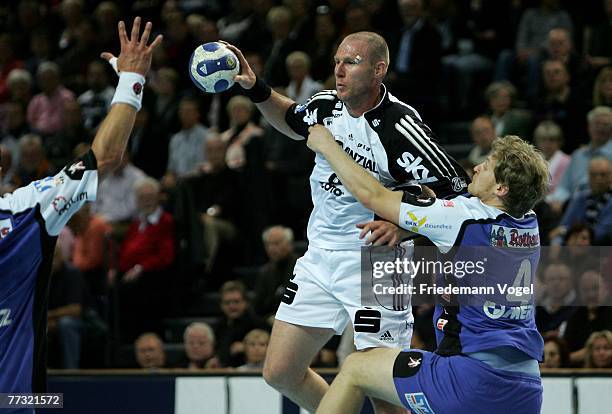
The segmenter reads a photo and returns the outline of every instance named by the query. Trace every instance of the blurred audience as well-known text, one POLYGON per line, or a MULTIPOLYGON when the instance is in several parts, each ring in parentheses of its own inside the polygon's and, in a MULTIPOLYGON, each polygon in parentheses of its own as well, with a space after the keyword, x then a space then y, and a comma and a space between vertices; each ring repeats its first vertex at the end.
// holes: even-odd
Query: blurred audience
POLYGON ((245 360, 245 364, 238 367, 238 370, 244 371, 251 370, 262 370, 270 337, 270 334, 266 331, 259 329, 254 329, 245 336, 243 341, 245 360))
POLYGON ((564 340, 556 336, 549 336, 544 339, 544 361, 540 365, 541 368, 569 368, 569 353, 564 340))
POLYGON ((516 135, 524 139, 529 139, 530 135, 531 119, 531 114, 526 110, 514 108, 513 104, 517 94, 516 88, 509 81, 498 81, 490 84, 485 91, 485 97, 488 104, 491 120, 495 129, 495 135, 499 137, 503 137, 507 135, 516 135))
POLYGON ((584 368, 612 368, 612 332, 608 330, 592 333, 587 341, 585 346, 586 350, 584 368))
POLYGON ((160 368, 164 368, 166 365, 166 356, 162 339, 156 334, 152 332, 147 332, 142 334, 135 340, 134 344, 136 361, 137 361, 139 367, 148 370, 154 370, 160 368))
POLYGON ((192 370, 197 370, 211 368, 220 368, 220 363, 215 353, 215 335, 212 329, 208 324, 201 322, 193 322, 185 329, 184 336, 185 355, 183 361, 176 367, 185 368, 192 370))
POLYGON ((467 159, 471 164, 476 165, 482 163, 486 159, 490 152, 492 144, 496 137, 495 130, 491 118, 484 116, 479 116, 472 121, 470 132, 475 145, 470 151, 467 159))
POLYGON ((553 193, 570 162, 572 158, 560 150, 563 145, 563 131, 557 124, 552 121, 542 121, 536 128, 534 132, 534 140, 536 145, 548 163, 550 176, 549 194, 548 199, 551 193, 553 193))

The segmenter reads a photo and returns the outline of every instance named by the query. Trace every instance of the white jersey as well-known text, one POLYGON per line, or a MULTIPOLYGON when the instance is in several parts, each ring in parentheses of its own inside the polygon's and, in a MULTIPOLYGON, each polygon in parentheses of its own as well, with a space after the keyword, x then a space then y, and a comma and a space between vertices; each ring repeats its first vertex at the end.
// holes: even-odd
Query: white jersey
MULTIPOLYGON (((393 97, 383 85, 383 98, 377 106, 358 117, 351 116, 342 101, 338 99, 334 90, 323 91, 314 95, 303 105, 294 105, 286 114, 286 122, 295 132, 304 137, 308 137, 308 127, 315 124, 323 124, 332 132, 337 143, 360 165, 387 187, 415 184, 425 184, 433 188, 439 197, 466 192, 468 179, 462 168, 439 145, 431 130, 423 122, 416 110, 393 97)), ((373 213, 361 205, 344 187, 324 157, 317 153, 315 160, 315 166, 310 177, 311 194, 314 207, 309 220, 307 233, 310 244, 319 248, 333 250, 358 250, 364 243, 359 237, 360 231, 355 224, 371 221, 374 217, 373 213)))

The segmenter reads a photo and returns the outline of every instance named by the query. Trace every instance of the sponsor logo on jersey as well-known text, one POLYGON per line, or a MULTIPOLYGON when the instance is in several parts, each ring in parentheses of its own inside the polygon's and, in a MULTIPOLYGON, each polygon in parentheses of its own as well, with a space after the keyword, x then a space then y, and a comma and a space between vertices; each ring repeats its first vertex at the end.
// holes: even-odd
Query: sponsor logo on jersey
POLYGON ((294 109, 294 113, 296 113, 296 114, 303 111, 307 108, 309 101, 308 101, 305 103, 297 105, 294 109))
POLYGON ((303 121, 310 126, 315 125, 317 122, 317 116, 318 108, 316 108, 312 111, 308 109, 307 108, 305 116, 303 117, 303 121))
POLYGON ((12 230, 12 224, 10 218, 6 218, 8 219, 4 219, 0 220, 0 239, 5 238, 12 230))
POLYGON ((450 200, 442 200, 442 204, 444 207, 448 207, 451 208, 455 207, 454 202, 450 200))
POLYGON ((338 118, 342 116, 342 110, 332 110, 332 117, 334 118, 338 118))
POLYGON ((53 208, 58 214, 60 216, 67 212, 74 204, 84 200, 88 200, 88 195, 86 191, 80 193, 74 197, 67 199, 63 196, 56 196, 52 202, 53 208))
POLYGON ((441 331, 443 331, 443 330, 445 326, 448 322, 448 320, 447 319, 439 318, 436 324, 437 329, 441 331))
POLYGON ((451 180, 453 191, 457 192, 461 192, 463 189, 467 187, 467 183, 463 177, 455 177, 451 180))
MULTIPOLYGON (((427 223, 427 216, 420 218, 413 213, 409 211, 407 213, 408 219, 404 219, 404 224, 409 227, 407 229, 412 232, 417 233, 423 228, 428 229, 444 229, 449 230, 453 227, 444 223, 438 224, 427 223)), ((422 201, 426 202, 429 200, 424 200, 422 201)))
POLYGON ((396 160, 397 164, 405 170, 408 174, 412 174, 415 180, 423 180, 429 178, 429 170, 425 166, 421 165, 423 159, 419 156, 415 157, 409 152, 404 152, 401 157, 396 160))
POLYGON ((394 341, 394 339, 389 330, 387 330, 381 335, 379 339, 382 341, 394 341))
POLYGON ((86 168, 82 160, 77 163, 75 163, 71 165, 68 169, 69 172, 74 175, 77 171, 85 170, 86 168))
POLYGON ((64 183, 64 177, 60 175, 56 177, 47 177, 43 179, 32 182, 34 186, 38 192, 43 192, 51 188, 55 187, 64 183))
POLYGON ((342 196, 345 193, 338 187, 342 185, 341 181, 339 179, 335 173, 334 173, 329 177, 327 182, 320 182, 320 185, 323 190, 332 194, 338 197, 342 196))
POLYGON ((12 322, 11 318, 10 320, 10 315, 11 311, 8 307, 4 309, 0 309, 0 328, 6 326, 10 325, 12 322))
POLYGON ((419 392, 420 393, 406 393, 405 396, 407 403, 411 410, 413 414, 435 414, 430 405, 427 399, 424 394, 419 392))
POLYGON ((495 320, 502 318, 513 320, 525 320, 531 318, 534 312, 534 306, 532 305, 509 306, 501 305, 491 301, 486 301, 483 305, 483 311, 488 318, 495 320))
POLYGON ((409 360, 407 364, 409 368, 415 368, 419 366, 421 364, 422 358, 417 358, 409 357, 409 360))
MULTIPOLYGON (((374 173, 378 173, 376 161, 364 155, 353 149, 349 146, 344 146, 340 136, 336 136, 336 141, 351 158, 365 169, 370 171, 374 173)), ((358 148, 363 149, 367 152, 371 152, 371 148, 364 145, 365 144, 358 143, 358 148)), ((353 141, 354 139, 351 133, 350 135, 349 133, 348 140, 353 141)))
POLYGON ((342 109, 343 105, 344 104, 340 101, 338 101, 335 105, 335 109, 342 109))
POLYGON ((374 127, 378 127, 379 126, 381 121, 378 119, 374 119, 372 122, 372 123, 374 127))
POLYGON ((522 248, 533 248, 539 246, 539 233, 537 228, 520 229, 495 225, 493 225, 491 231, 490 237, 491 245, 497 247, 522 248))

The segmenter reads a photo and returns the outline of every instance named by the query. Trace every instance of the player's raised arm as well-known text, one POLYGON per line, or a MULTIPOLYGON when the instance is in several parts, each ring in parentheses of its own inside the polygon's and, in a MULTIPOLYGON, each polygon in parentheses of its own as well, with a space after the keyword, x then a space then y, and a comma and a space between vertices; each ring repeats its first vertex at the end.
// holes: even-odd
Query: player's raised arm
POLYGON ((224 41, 220 41, 236 54, 240 63, 240 74, 236 75, 234 80, 243 88, 247 91, 248 97, 252 100, 263 115, 277 130, 295 140, 303 140, 304 138, 295 132, 287 123, 285 119, 287 111, 296 103, 293 100, 274 91, 260 79, 258 78, 250 67, 246 59, 240 50, 234 46, 224 41))
POLYGON ((135 17, 130 36, 128 37, 124 21, 120 21, 118 25, 120 44, 120 55, 116 58, 109 52, 102 53, 102 57, 112 63, 119 74, 119 80, 113 100, 111 110, 102 123, 93 141, 92 150, 96 157, 98 174, 100 181, 113 170, 118 167, 126 147, 136 116, 136 112, 140 109, 142 98, 142 93, 145 77, 150 67, 153 51, 162 42, 162 36, 158 35, 151 44, 147 45, 152 28, 151 22, 146 23, 144 32, 140 35, 141 17, 135 17))
POLYGON ((307 144, 312 150, 322 154, 336 172, 342 183, 357 200, 367 208, 383 218, 393 223, 398 224, 400 204, 402 199, 402 192, 395 192, 386 188, 344 152, 336 142, 328 129, 321 125, 315 125, 309 129, 309 135, 307 144))

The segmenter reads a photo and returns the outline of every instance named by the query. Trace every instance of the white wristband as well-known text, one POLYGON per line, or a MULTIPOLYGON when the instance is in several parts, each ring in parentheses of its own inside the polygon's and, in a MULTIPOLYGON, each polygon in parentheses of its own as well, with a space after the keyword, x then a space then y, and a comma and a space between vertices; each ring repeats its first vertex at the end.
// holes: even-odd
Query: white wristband
POLYGON ((143 92, 143 87, 146 79, 140 74, 132 72, 121 72, 119 76, 119 81, 113 98, 111 104, 112 105, 116 103, 124 103, 133 106, 138 111, 141 107, 143 92))

